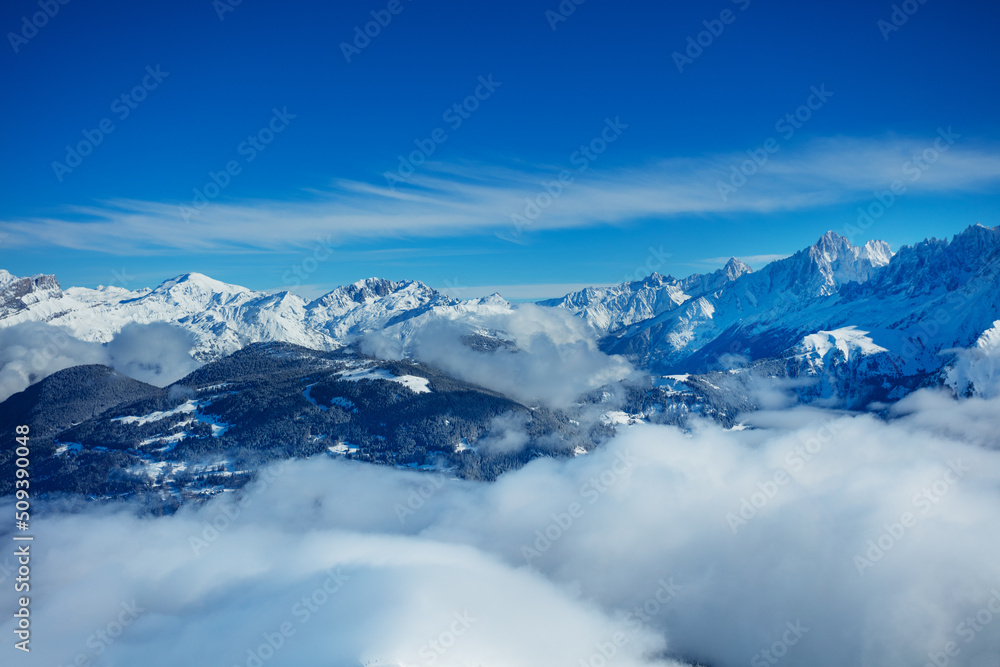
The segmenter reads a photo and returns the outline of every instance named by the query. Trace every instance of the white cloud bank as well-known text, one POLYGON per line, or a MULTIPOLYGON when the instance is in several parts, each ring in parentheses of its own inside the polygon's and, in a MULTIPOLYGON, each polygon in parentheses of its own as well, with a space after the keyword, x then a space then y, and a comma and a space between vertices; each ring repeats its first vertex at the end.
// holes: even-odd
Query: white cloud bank
POLYGON ((132 378, 162 387, 179 379, 201 366, 190 355, 194 340, 187 331, 166 323, 128 324, 106 345, 78 340, 66 329, 39 322, 27 322, 0 329, 0 401, 61 370, 74 366, 89 364, 107 365, 132 378))
POLYGON ((493 390, 530 405, 543 404, 550 407, 565 408, 589 391, 639 374, 625 358, 619 355, 607 355, 597 348, 595 331, 585 321, 566 310, 521 303, 517 308, 486 314, 469 313, 454 320, 435 318, 418 326, 401 342, 376 331, 362 339, 361 351, 384 358, 398 359, 405 355, 452 376, 493 390), (517 349, 500 348, 488 353, 475 350, 462 343, 463 337, 474 331, 498 332, 517 349))
MULTIPOLYGON (((32 567, 33 653, 17 656, 17 665, 68 665, 81 654, 99 664, 159 666, 380 665, 433 666, 672 665, 671 657, 721 667, 780 664, 812 667, 948 665, 984 667, 1000 655, 1000 545, 1000 453, 997 440, 1000 401, 974 398, 958 403, 942 394, 924 391, 899 404, 893 422, 802 407, 759 413, 756 430, 727 431, 706 423, 688 435, 669 427, 637 426, 591 454, 566 461, 541 459, 488 485, 324 459, 288 463, 247 493, 241 508, 228 496, 168 517, 142 519, 101 509, 36 517, 32 567)), ((11 595, 0 599, 0 633, 11 639, 11 595)))

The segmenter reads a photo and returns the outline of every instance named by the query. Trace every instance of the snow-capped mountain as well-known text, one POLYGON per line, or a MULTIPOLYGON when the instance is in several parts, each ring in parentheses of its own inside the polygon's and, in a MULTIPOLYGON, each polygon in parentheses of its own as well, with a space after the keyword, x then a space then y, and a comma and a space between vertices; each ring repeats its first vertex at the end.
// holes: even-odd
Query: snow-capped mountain
POLYGON ((458 319, 478 313, 510 311, 511 305, 498 295, 469 300, 454 299, 417 281, 393 282, 375 277, 337 288, 305 306, 305 324, 339 341, 375 331, 389 331, 396 339, 405 340, 413 329, 433 318, 458 319))
POLYGON ((828 388, 816 390, 815 395, 833 394, 852 403, 899 398, 954 361, 953 349, 970 347, 991 326, 1000 312, 1000 229, 975 225, 956 235, 952 241, 932 239, 904 248, 893 256, 883 242, 870 242, 859 249, 835 234, 826 234, 816 245, 739 279, 715 293, 694 299, 676 310, 612 333, 601 344, 606 351, 627 354, 636 362, 664 372, 699 372, 768 359, 785 359, 789 375, 816 375, 828 388))
MULTIPOLYGON (((873 241, 862 247, 855 247, 844 237, 829 231, 814 245, 787 258, 773 262, 759 272, 744 272, 714 290, 693 296, 678 307, 647 320, 633 324, 611 334, 603 344, 607 351, 626 355, 644 365, 660 368, 668 372, 684 372, 706 365, 701 359, 696 367, 687 361, 733 326, 766 313, 775 321, 801 309, 808 303, 837 293, 841 286, 850 282, 863 282, 889 263, 892 253, 885 242, 873 241)), ((718 355, 741 355, 747 352, 737 346, 718 355)), ((790 340, 785 347, 759 356, 771 356, 793 344, 790 340)))
POLYGON ((596 331, 605 334, 675 309, 695 296, 716 291, 745 274, 752 272, 750 267, 736 258, 731 258, 724 268, 709 274, 695 274, 684 279, 679 279, 654 273, 642 280, 603 288, 592 287, 555 299, 540 301, 539 305, 567 309, 586 320, 596 331))

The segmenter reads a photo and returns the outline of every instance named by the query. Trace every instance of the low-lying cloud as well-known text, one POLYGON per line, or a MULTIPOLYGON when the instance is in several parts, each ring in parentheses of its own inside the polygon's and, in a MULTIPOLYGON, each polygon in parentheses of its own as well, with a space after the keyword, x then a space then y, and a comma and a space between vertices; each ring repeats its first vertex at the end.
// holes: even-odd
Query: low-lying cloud
POLYGON ((66 329, 39 322, 27 322, 0 328, 0 401, 61 370, 78 365, 99 364, 110 366, 135 379, 162 387, 182 378, 201 365, 189 355, 194 343, 188 331, 172 325, 161 323, 126 325, 107 345, 79 340, 66 329))
MULTIPOLYGON (((925 389, 900 404, 892 421, 813 408, 777 409, 744 419, 758 428, 733 432, 702 422, 690 431, 640 424, 590 454, 567 460, 541 458, 489 485, 329 459, 290 462, 272 470, 238 500, 229 495, 166 517, 146 518, 104 509, 36 517, 32 578, 33 650, 22 664, 69 665, 80 656, 106 665, 407 665, 672 665, 676 664, 837 666, 988 665, 1000 654, 999 468, 997 399, 956 399, 925 389)), ((2 611, 13 610, 10 596, 3 597, 2 611)), ((0 633, 12 637, 8 619, 0 633)))
POLYGON ((597 348, 594 332, 585 321, 564 310, 522 304, 511 310, 483 316, 471 315, 455 320, 436 318, 414 328, 401 342, 378 331, 362 340, 362 351, 384 358, 397 359, 405 355, 436 368, 451 376, 491 389, 530 405, 540 404, 562 409, 594 389, 639 374, 623 356, 605 354, 597 348), (509 340, 513 347, 500 347, 486 353, 462 342, 475 330, 497 333, 509 340))

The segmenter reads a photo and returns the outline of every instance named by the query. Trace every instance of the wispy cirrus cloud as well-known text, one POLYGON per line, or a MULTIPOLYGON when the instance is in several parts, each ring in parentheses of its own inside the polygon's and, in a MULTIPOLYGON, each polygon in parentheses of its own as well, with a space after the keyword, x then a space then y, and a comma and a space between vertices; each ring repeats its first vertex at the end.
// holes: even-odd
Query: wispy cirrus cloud
POLYGON ((698 158, 672 158, 630 167, 594 168, 577 174, 569 163, 516 169, 470 163, 430 163, 405 187, 392 189, 380 184, 338 179, 329 189, 298 193, 294 201, 211 202, 186 221, 180 204, 122 199, 69 208, 64 215, 0 221, 8 246, 56 246, 116 254, 147 254, 175 251, 194 253, 233 253, 300 248, 320 238, 442 237, 473 233, 495 234, 518 242, 533 231, 592 227, 644 219, 804 210, 845 202, 870 199, 874 191, 887 189, 895 180, 904 183, 909 196, 994 191, 1000 183, 1000 147, 966 147, 959 138, 948 145, 937 134, 921 138, 866 138, 834 137, 811 142, 800 149, 778 152, 754 169, 737 191, 721 196, 720 187, 747 158, 745 151, 698 158), (544 184, 556 184, 563 169, 573 178, 553 196, 544 184), (545 204, 533 210, 531 202, 545 204))

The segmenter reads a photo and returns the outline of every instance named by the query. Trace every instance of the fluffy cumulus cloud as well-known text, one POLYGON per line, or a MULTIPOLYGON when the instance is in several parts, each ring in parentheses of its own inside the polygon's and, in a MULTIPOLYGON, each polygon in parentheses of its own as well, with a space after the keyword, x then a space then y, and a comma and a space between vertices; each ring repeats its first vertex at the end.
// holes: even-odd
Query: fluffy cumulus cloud
POLYGON ((160 322, 145 324, 127 324, 106 346, 110 365, 119 371, 138 380, 159 386, 164 386, 176 381, 198 368, 200 364, 190 355, 194 344, 194 339, 191 333, 179 327, 160 322))
MULTIPOLYGON (((637 425, 591 453, 569 460, 539 459, 489 485, 323 458, 286 463, 266 473, 238 499, 229 495, 167 517, 139 518, 126 510, 92 509, 73 514, 51 513, 36 520, 32 582, 33 650, 19 664, 206 665, 261 667, 269 665, 542 665, 801 665, 813 667, 852 665, 992 665, 1000 651, 1000 536, 1000 454, 996 438, 1000 401, 980 398, 956 399, 924 390, 898 406, 890 420, 811 408, 776 408, 744 419, 757 428, 729 432, 706 422, 687 432, 670 427, 637 425)), ((12 638, 11 596, 3 597, 1 633, 12 638)), ((0 562, 9 581, 14 560, 0 562)))
POLYGON ((42 379, 60 370, 74 366, 88 364, 100 364, 110 366, 130 377, 159 386, 169 385, 200 366, 190 355, 193 344, 189 334, 180 328, 162 323, 127 325, 106 345, 79 340, 65 329, 40 322, 28 322, 0 329, 0 401, 42 379))
POLYGON ((42 323, 30 322, 0 329, 0 401, 57 371, 77 365, 106 363, 107 357, 101 346, 79 340, 63 329, 42 323))

